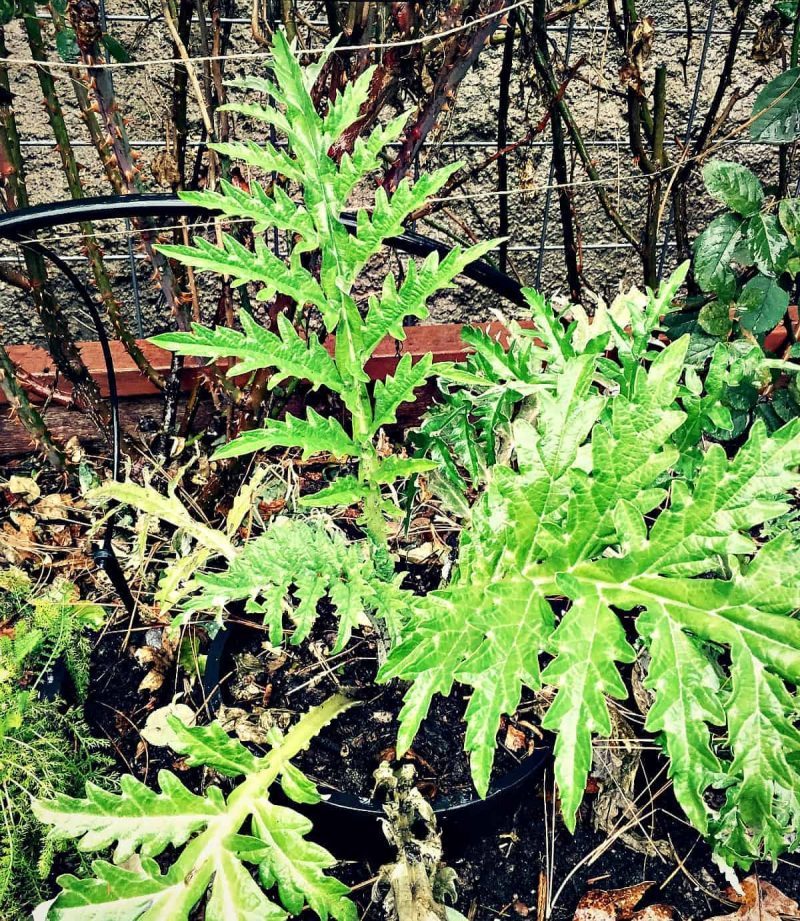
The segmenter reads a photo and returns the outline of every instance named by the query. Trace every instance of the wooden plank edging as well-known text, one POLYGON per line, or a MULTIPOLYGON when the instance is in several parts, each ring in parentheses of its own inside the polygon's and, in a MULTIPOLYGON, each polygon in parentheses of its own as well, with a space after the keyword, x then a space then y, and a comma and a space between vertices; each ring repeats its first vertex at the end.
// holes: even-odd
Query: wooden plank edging
MULTIPOLYGON (((366 368, 372 380, 382 379, 392 372, 403 355, 410 354, 415 361, 430 351, 436 361, 462 361, 470 351, 461 338, 462 323, 406 327, 406 340, 400 343, 388 337, 379 344, 366 368)), ((134 429, 146 419, 158 420, 160 405, 158 391, 140 372, 120 342, 112 340, 111 347, 120 401, 120 410, 124 428, 134 429)), ((52 402, 43 415, 57 439, 64 440, 74 436, 96 442, 98 436, 97 430, 84 414, 52 402)), ((9 354, 17 366, 40 387, 51 388, 56 380, 53 361, 45 349, 28 345, 8 346, 9 354)), ((8 408, 4 396, 0 392, 0 457, 7 458, 29 453, 33 449, 28 435, 8 408)), ((108 379, 99 342, 79 342, 79 348, 92 377, 96 380, 103 395, 108 396, 108 379)), ((155 369, 164 375, 169 372, 171 354, 146 340, 139 340, 138 344, 155 369)), ((187 391, 202 372, 204 359, 187 358, 182 379, 182 388, 187 391)), ((767 338, 765 344, 770 351, 778 352, 788 335, 783 326, 778 326, 767 338)), ((476 324, 505 344, 508 330, 499 322, 476 324)), ((790 306, 789 312, 792 323, 798 327, 798 309, 790 306)), ((331 336, 325 344, 329 352, 333 352, 335 341, 331 336)), ((59 393, 68 394, 70 388, 58 386, 59 393)), ((532 322, 521 321, 522 328, 532 328, 532 322)), ((416 415, 427 401, 421 399, 416 415)), ((33 402, 42 402, 40 397, 32 395, 33 402)))

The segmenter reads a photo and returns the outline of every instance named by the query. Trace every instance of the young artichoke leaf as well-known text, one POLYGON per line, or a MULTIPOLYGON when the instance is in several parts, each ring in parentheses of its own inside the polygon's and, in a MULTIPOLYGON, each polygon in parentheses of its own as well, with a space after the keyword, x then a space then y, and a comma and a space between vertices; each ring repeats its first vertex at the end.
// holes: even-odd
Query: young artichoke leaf
POLYGON ((409 317, 424 319, 428 316, 427 301, 433 294, 450 286, 451 281, 470 264, 497 246, 499 240, 491 240, 463 249, 455 246, 441 261, 437 252, 429 254, 419 269, 413 262, 409 262, 406 276, 398 289, 393 276, 387 275, 380 298, 371 297, 363 331, 364 357, 369 357, 383 338, 388 336, 401 341, 405 339, 404 320, 409 317))
POLYGON ((419 266, 411 259, 400 287, 387 275, 380 298, 371 297, 363 318, 353 295, 354 286, 387 239, 401 235, 406 220, 443 188, 460 164, 451 164, 412 180, 404 179, 390 196, 378 185, 370 208, 359 208, 353 234, 341 218, 355 187, 380 165, 384 149, 401 135, 407 117, 396 118, 352 144, 347 136, 369 94, 369 72, 363 74, 319 114, 310 90, 324 54, 312 65, 299 66, 296 52, 279 32, 273 40, 272 79, 249 77, 234 84, 270 96, 274 104, 232 103, 222 107, 269 125, 287 139, 286 151, 269 144, 261 148, 252 142, 214 145, 218 152, 284 178, 268 186, 252 181, 249 192, 226 182, 216 191, 186 193, 186 199, 229 217, 253 222, 257 234, 252 250, 227 233, 221 247, 199 238, 191 246, 162 246, 165 254, 196 269, 214 271, 233 280, 233 284, 259 283, 256 299, 267 300, 279 293, 292 299, 297 307, 294 322, 305 329, 304 308, 318 308, 326 332, 337 336, 332 357, 318 339, 301 337, 285 314, 278 315, 276 332, 259 325, 249 312, 240 313, 242 331, 193 325, 192 329, 154 337, 154 343, 180 354, 232 362, 227 375, 236 376, 268 368, 270 388, 290 379, 308 381, 313 389, 322 388, 337 394, 351 420, 346 429, 335 418, 323 419, 309 407, 306 419, 269 420, 263 429, 245 431, 215 453, 214 459, 224 459, 274 447, 301 448, 305 457, 317 452, 358 459, 357 483, 347 480, 303 504, 362 503, 361 523, 377 547, 385 545, 388 533, 386 518, 402 516, 402 509, 381 494, 393 470, 397 479, 431 467, 420 464, 382 465, 374 441, 381 427, 395 422, 400 404, 414 399, 415 392, 435 371, 429 357, 412 366, 410 358, 402 360, 395 372, 377 386, 373 401, 367 364, 381 340, 388 336, 403 341, 405 320, 428 316, 427 300, 450 285, 458 274, 496 245, 497 240, 429 255, 419 266), (261 234, 271 228, 292 236, 288 263, 274 254, 261 234), (301 256, 315 251, 319 280, 311 273, 301 256))
POLYGON ((238 456, 272 448, 277 446, 302 449, 303 460, 317 453, 327 453, 337 458, 358 457, 360 449, 335 418, 322 416, 309 406, 304 420, 288 414, 284 420, 269 420, 266 427, 245 432, 216 450, 212 456, 214 460, 238 456))
POLYGON ((543 724, 556 733, 556 772, 566 824, 573 829, 591 761, 592 736, 611 732, 607 698, 626 696, 617 664, 634 660, 633 628, 649 649, 651 659, 646 683, 655 696, 646 725, 663 736, 677 796, 696 828, 713 835, 718 852, 742 863, 783 851, 796 824, 800 768, 796 707, 789 688, 800 683, 800 575, 792 562, 798 555, 797 539, 789 533, 762 544, 755 536, 760 526, 788 511, 787 494, 800 485, 800 423, 793 421, 769 437, 763 423, 755 423, 745 443, 730 459, 719 445, 711 445, 691 469, 691 479, 673 474, 680 455, 675 445, 686 416, 679 402, 687 336, 644 365, 628 365, 622 388, 603 399, 591 391, 595 357, 564 357, 555 391, 538 394, 534 421, 514 424, 515 468, 493 467, 486 491, 473 508, 471 527, 462 534, 458 566, 448 586, 414 602, 415 614, 379 677, 412 680, 401 715, 400 748, 409 747, 435 693, 449 694, 454 679, 473 688, 467 712, 467 745, 478 792, 486 794, 500 717, 518 707, 522 688, 553 684, 558 691, 543 724), (708 788, 727 789, 726 807, 716 815, 705 799, 708 788), (717 652, 722 647, 731 650, 730 666, 717 652), (563 598, 561 615, 551 605, 552 598, 563 598))
POLYGON ((100 851, 117 842, 113 864, 98 859, 92 865, 92 875, 81 879, 65 874, 58 879, 62 891, 46 910, 47 921, 187 921, 208 891, 205 916, 210 921, 269 919, 273 921, 301 912, 306 904, 323 920, 356 921, 356 906, 346 897, 347 887, 325 874, 335 861, 327 851, 305 840, 311 825, 291 808, 271 806, 268 791, 280 775, 291 770, 290 762, 326 724, 351 704, 345 698, 335 697, 305 715, 263 758, 247 760, 240 742, 224 741, 222 730, 183 728, 178 746, 196 764, 225 767, 229 775, 239 766, 246 777, 226 799, 218 788, 210 787, 204 797, 191 792, 169 771, 159 773, 160 794, 129 775, 122 779, 120 794, 106 793, 88 785, 86 799, 60 796, 49 802, 34 801, 34 812, 41 823, 51 826, 51 840, 77 839, 80 851, 100 851), (259 882, 255 880, 243 861, 251 861, 255 851, 241 844, 253 837, 258 843, 259 882), (174 860, 163 874, 154 860, 170 845, 177 850, 174 860), (276 887, 278 903, 266 894, 276 887), (136 855, 129 868, 118 866, 136 855))
POLYGON ((229 378, 264 368, 274 368, 276 372, 269 378, 268 387, 273 388, 289 377, 310 382, 314 389, 323 386, 336 392, 341 392, 343 384, 335 364, 324 346, 315 339, 303 340, 283 313, 278 316, 279 336, 263 327, 244 311, 240 316, 243 332, 224 327, 212 329, 194 323, 191 332, 168 333, 153 337, 152 342, 182 355, 206 357, 212 359, 234 358, 238 360, 226 371, 229 378))
MULTIPOLYGON (((259 301, 269 300, 279 293, 291 298, 301 305, 311 304, 323 311, 327 309, 328 303, 319 283, 300 263, 298 250, 293 250, 288 263, 274 254, 267 243, 261 238, 256 238, 253 252, 229 234, 222 233, 223 246, 217 246, 199 237, 190 245, 158 245, 154 249, 168 257, 201 271, 209 271, 232 277, 234 286, 244 285, 249 282, 258 282, 263 285, 256 296, 259 301)), ((164 347, 170 347, 168 338, 163 341, 164 347)))
POLYGON ((395 423, 397 409, 403 404, 416 400, 415 391, 424 385, 435 372, 432 355, 428 353, 413 365, 411 355, 407 354, 401 358, 393 374, 388 375, 383 381, 377 381, 374 388, 373 416, 370 426, 370 435, 376 434, 381 427, 395 423))
POLYGON ((198 574, 196 579, 201 591, 184 605, 190 610, 212 610, 222 608, 236 601, 250 600, 249 609, 264 614, 271 642, 278 645, 283 639, 284 615, 287 611, 294 625, 290 640, 295 645, 306 639, 316 623, 318 602, 327 597, 339 622, 335 651, 340 651, 349 641, 352 630, 377 618, 388 622, 391 632, 395 633, 404 617, 406 598, 395 582, 386 582, 376 570, 374 561, 366 542, 349 542, 341 532, 311 521, 279 518, 261 535, 246 544, 224 572, 198 574))

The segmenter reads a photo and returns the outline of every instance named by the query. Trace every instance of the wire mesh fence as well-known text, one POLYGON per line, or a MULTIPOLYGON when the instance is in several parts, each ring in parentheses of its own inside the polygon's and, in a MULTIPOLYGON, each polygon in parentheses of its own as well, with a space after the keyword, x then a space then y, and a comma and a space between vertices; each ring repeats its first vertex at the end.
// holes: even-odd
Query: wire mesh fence
MULTIPOLYGON (((526 138, 547 113, 547 101, 524 38, 524 25, 534 3, 505 4, 519 9, 511 74, 502 74, 505 20, 498 20, 492 42, 482 51, 416 158, 423 166, 463 159, 471 169, 507 144, 525 140, 506 155, 502 179, 498 159, 466 180, 435 217, 420 221, 420 231, 445 240, 466 240, 504 232, 510 238, 500 257, 506 270, 548 294, 569 294, 561 192, 567 187, 574 222, 576 259, 586 289, 609 297, 621 284, 642 281, 641 255, 635 247, 654 177, 641 169, 639 153, 632 148, 624 82, 619 75, 625 50, 615 46, 614 24, 604 4, 578 4, 584 8, 547 26, 548 53, 554 69, 567 76, 564 96, 582 133, 582 144, 598 175, 590 176, 570 131, 562 139, 567 175, 557 176, 552 125, 526 138), (622 220, 630 224, 634 241, 625 238, 597 197, 602 187, 622 220), (508 109, 501 111, 501 80, 508 79, 508 109)), ((639 22, 651 22, 653 31, 641 65, 649 93, 655 66, 665 67, 667 84, 666 145, 675 163, 691 148, 719 85, 734 37, 736 65, 731 77, 729 125, 714 138, 713 152, 733 159, 744 158, 768 181, 777 180, 778 160, 773 149, 757 144, 737 130, 759 85, 783 67, 785 55, 756 63, 750 52, 770 4, 752 2, 740 28, 736 10, 715 0, 689 1, 682 7, 656 0, 638 9, 639 22)), ((109 72, 121 109, 125 111, 130 148, 141 152, 147 186, 164 190, 156 166, 175 133, 167 107, 169 83, 184 66, 176 61, 163 13, 118 0, 99 3, 102 22, 130 50, 130 62, 109 72)), ((131 326, 140 337, 170 322, 141 243, 142 231, 124 224, 98 228, 105 263, 131 326)), ((11 85, 23 125, 20 146, 28 162, 36 202, 68 195, 34 80, 35 69, 19 64, 10 69, 11 85)), ((262 49, 252 41, 253 8, 211 4, 216 8, 215 28, 227 30, 228 46, 221 70, 225 78, 260 71, 262 49)), ((76 112, 65 105, 71 145, 83 161, 86 191, 104 191, 102 174, 91 160, 96 145, 76 112)), ((672 202, 665 203, 658 223, 655 250, 659 276, 684 254, 676 237, 672 202)), ((194 71, 208 80, 208 21, 195 12, 186 20, 185 40, 194 71)), ((202 182, 202 156, 207 142, 200 113, 190 94, 183 144, 202 182)), ((462 295, 437 305, 435 319, 485 319, 493 306, 462 295)), ((0 294, 0 319, 11 339, 36 338, 14 310, 19 296, 6 286, 0 294)), ((294 6, 314 46, 321 47, 330 38, 322 3, 294 6)), ((707 222, 713 206, 702 194, 695 170, 689 193, 688 231, 691 237, 707 222)), ((85 262, 75 226, 49 239, 72 264, 85 262)), ((48 55, 64 99, 74 75, 51 47, 48 55)), ((10 59, 24 61, 26 46, 21 36, 9 34, 10 59)), ((22 255, 9 245, 0 257, 0 264, 22 270, 22 255)), ((413 92, 403 87, 394 106, 414 105, 413 92)), ((78 305, 69 304, 77 324, 89 331, 78 305)), ((375 41, 366 44, 378 60, 384 52, 375 41)), ((104 60, 112 65, 124 64, 105 51, 104 60)), ((663 168, 664 184, 675 168, 663 168)), ((48 14, 41 8, 42 24, 49 26, 48 14)), ((242 137, 244 123, 233 127, 242 137)))

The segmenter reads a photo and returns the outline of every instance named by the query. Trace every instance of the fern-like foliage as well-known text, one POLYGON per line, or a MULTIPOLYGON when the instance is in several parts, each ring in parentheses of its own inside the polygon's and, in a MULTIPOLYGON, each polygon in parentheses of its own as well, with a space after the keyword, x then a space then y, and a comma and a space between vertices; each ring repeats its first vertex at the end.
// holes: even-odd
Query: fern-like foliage
POLYGON ((187 610, 206 610, 223 609, 233 602, 247 600, 247 611, 263 613, 272 643, 278 645, 283 639, 284 614, 288 612, 292 625, 291 643, 298 644, 309 635, 317 618, 318 602, 327 597, 338 620, 338 636, 333 652, 340 651, 349 640, 353 629, 377 619, 384 623, 390 635, 397 636, 407 612, 407 595, 398 588, 398 576, 388 582, 378 570, 366 542, 349 542, 341 531, 325 527, 321 521, 278 518, 262 534, 248 542, 223 573, 200 573, 196 578, 200 591, 186 605, 187 610))
POLYGON ((309 409, 306 419, 287 417, 285 421, 268 421, 263 429, 245 432, 216 452, 217 459, 280 446, 302 449, 305 455, 324 452, 358 459, 357 481, 319 497, 329 504, 363 504, 363 522, 378 545, 385 541, 385 514, 399 512, 381 496, 381 485, 434 466, 431 461, 390 468, 382 466, 374 442, 380 428, 394 421, 399 405, 415 399, 415 393, 436 370, 429 358, 412 366, 409 358, 400 362, 395 372, 370 393, 365 365, 384 336, 404 339, 403 322, 409 317, 426 318, 428 299, 495 245, 494 240, 463 250, 457 247, 441 259, 434 252, 418 267, 412 262, 400 286, 387 276, 380 296, 370 296, 363 319, 352 294, 356 281, 387 238, 402 233, 405 219, 441 189, 458 163, 421 176, 415 183, 404 180, 390 198, 378 187, 371 208, 358 210, 356 233, 349 234, 340 217, 356 187, 379 166, 381 153, 404 131, 405 115, 376 128, 337 164, 327 153, 334 142, 352 125, 368 95, 373 69, 369 69, 332 101, 324 117, 316 112, 310 92, 323 59, 302 69, 284 36, 278 31, 273 42, 272 80, 253 78, 238 82, 241 87, 270 95, 276 104, 272 107, 250 102, 227 105, 229 110, 270 125, 286 138, 288 150, 246 143, 215 145, 220 153, 282 178, 266 187, 254 181, 248 194, 226 182, 217 191, 181 193, 183 198, 238 219, 253 220, 257 234, 275 227, 292 239, 287 262, 277 258, 259 236, 252 251, 225 234, 222 247, 200 240, 191 246, 162 246, 159 250, 185 264, 231 277, 235 284, 259 283, 258 299, 267 300, 280 292, 301 307, 312 306, 320 310, 326 331, 337 335, 332 356, 315 340, 302 339, 290 321, 281 315, 275 332, 265 329, 246 313, 241 314, 242 331, 194 326, 191 332, 168 333, 154 338, 155 343, 184 355, 235 359, 228 373, 235 375, 271 368, 270 387, 288 378, 304 379, 339 396, 350 418, 346 429, 333 419, 323 420, 309 409), (318 279, 304 266, 301 255, 318 251, 320 266, 318 279))
MULTIPOLYGON (((111 760, 105 752, 106 744, 93 738, 78 707, 66 708, 61 700, 43 699, 39 693, 50 695, 48 681, 57 659, 67 666, 77 693, 82 697, 87 689, 89 645, 86 630, 100 626, 104 618, 101 607, 80 601, 74 586, 62 580, 39 593, 23 570, 12 567, 0 573, 0 615, 7 635, 0 638, 0 917, 9 921, 24 921, 35 904, 53 893, 49 877, 58 847, 52 842, 42 846, 43 830, 30 811, 30 796, 49 796, 78 793, 88 778, 102 784, 110 774, 111 760)), ((76 866, 76 861, 58 856, 65 865, 76 866)))
POLYGON ((48 670, 59 660, 63 661, 72 680, 79 698, 83 698, 88 687, 89 671, 89 644, 86 631, 99 629, 105 621, 103 606, 81 600, 76 586, 65 580, 58 580, 41 592, 36 592, 30 578, 21 570, 13 567, 0 575, 0 610, 14 629, 8 634, 0 637, 0 692, 11 693, 25 672, 31 677, 30 685, 35 688, 47 678, 48 670))
POLYGON ((606 698, 627 696, 618 665, 635 659, 634 635, 649 648, 651 660, 647 684, 655 696, 646 727, 662 736, 677 797, 694 825, 712 838, 720 855, 744 864, 789 848, 800 822, 800 736, 794 690, 800 680, 800 582, 797 538, 787 533, 762 543, 754 535, 762 524, 786 513, 786 493, 800 485, 800 426, 794 421, 769 437, 763 424, 755 424, 745 444, 730 458, 719 445, 707 445, 696 464, 681 466, 680 434, 689 416, 681 404, 687 336, 659 351, 637 346, 634 337, 615 359, 563 352, 555 374, 556 388, 538 393, 533 420, 513 423, 514 467, 497 465, 462 537, 457 571, 447 586, 419 600, 402 642, 392 650, 380 678, 412 680, 401 715, 400 750, 407 749, 435 693, 448 694, 455 680, 471 687, 466 740, 476 786, 482 794, 488 788, 500 716, 518 707, 522 689, 553 685, 558 690, 543 725, 557 734, 555 771, 566 821, 573 828, 591 762, 592 737, 612 731, 606 698), (711 788, 727 791, 723 809, 713 811, 704 794, 711 788))
POLYGON ((290 762, 324 726, 350 704, 338 696, 306 714, 264 757, 254 757, 241 743, 228 737, 217 725, 189 728, 172 716, 170 722, 176 749, 192 765, 206 765, 240 782, 227 797, 214 785, 201 796, 190 791, 170 771, 160 771, 158 793, 129 775, 122 778, 118 794, 87 784, 85 799, 59 795, 49 801, 35 800, 33 809, 39 820, 51 827, 51 841, 75 839, 81 852, 99 852, 114 846, 113 862, 96 859, 87 878, 65 874, 58 879, 61 891, 45 915, 48 921, 83 921, 88 918, 122 921, 187 921, 208 891, 205 914, 208 921, 263 918, 278 921, 309 906, 322 920, 355 921, 358 913, 347 896, 348 888, 325 872, 335 861, 327 851, 306 839, 312 824, 293 809, 270 803, 269 790, 278 780, 288 798, 297 802, 314 802, 318 797, 315 787, 290 762), (156 861, 170 846, 175 851, 163 870, 156 861), (267 894, 277 888, 277 902, 267 894), (251 874, 248 863, 256 866, 256 878, 251 874))

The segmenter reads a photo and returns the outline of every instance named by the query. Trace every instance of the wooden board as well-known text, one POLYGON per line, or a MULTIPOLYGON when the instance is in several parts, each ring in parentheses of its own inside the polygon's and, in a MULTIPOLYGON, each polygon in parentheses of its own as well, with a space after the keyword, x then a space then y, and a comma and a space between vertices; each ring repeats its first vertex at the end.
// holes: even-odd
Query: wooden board
MULTIPOLYGON (((373 380, 383 379, 394 370, 401 357, 410 353, 414 361, 431 351, 436 361, 461 361, 469 351, 461 339, 462 324, 441 324, 406 328, 406 340, 400 343, 389 337, 379 344, 367 365, 367 372, 373 380)), ((157 390, 140 372, 120 342, 113 341, 111 348, 120 403, 120 413, 124 430, 133 433, 160 417, 161 398, 157 390)), ((82 442, 97 442, 98 431, 86 415, 52 402, 44 412, 44 418, 57 442, 62 444, 75 435, 82 442)), ((14 363, 39 385, 50 388, 56 380, 52 359, 44 349, 23 345, 9 347, 8 351, 14 363)), ((9 410, 0 392, 0 457, 9 458, 29 453, 33 449, 28 435, 9 410)), ((98 342, 81 342, 79 346, 85 363, 104 396, 108 396, 108 377, 100 346, 98 342)), ((166 375, 170 365, 170 353, 142 339, 138 344, 155 369, 166 375)), ((182 383, 183 389, 189 389, 204 363, 202 359, 187 358, 182 383)), ((432 391, 421 394, 403 421, 411 425, 432 399, 432 391)), ((508 331, 500 322, 480 325, 505 344, 508 331)), ((325 344, 329 352, 333 352, 335 340, 331 337, 325 344)), ((58 392, 68 396, 69 387, 59 385, 58 392)), ((41 399, 32 395, 35 403, 41 399)))
MULTIPOLYGON (((366 368, 372 380, 384 379, 394 369, 399 359, 409 352, 415 360, 432 351, 435 361, 461 361, 469 351, 461 339, 462 324, 440 324, 406 328, 407 339, 403 342, 388 338, 380 343, 366 368)), ((124 430, 133 433, 150 420, 160 419, 160 397, 157 390, 140 372, 120 342, 113 341, 111 347, 124 430)), ((85 415, 53 402, 45 411, 45 419, 57 442, 64 443, 73 436, 88 443, 97 441, 99 432, 85 415)), ((39 385, 50 388, 56 379, 52 360, 45 350, 32 346, 10 346, 8 350, 14 363, 39 385)), ((0 392, 0 457, 7 458, 29 453, 32 448, 30 439, 7 407, 4 396, 0 392)), ((96 342, 83 342, 78 344, 85 362, 103 395, 108 395, 108 379, 100 345, 96 342)), ((141 339, 138 344, 154 368, 163 374, 169 371, 170 353, 141 339)), ((433 397, 429 390, 418 395, 417 403, 404 410, 404 424, 413 424, 433 397)), ((187 357, 182 382, 184 389, 190 388, 205 361, 187 357)), ((770 351, 777 352, 786 340, 786 330, 780 325, 767 338, 765 345, 770 351)), ((508 333, 501 323, 478 324, 505 344, 508 333)), ((789 313, 796 330, 798 326, 798 309, 790 306, 789 313)), ((329 352, 333 352, 335 341, 332 336, 325 344, 329 352)), ((69 388, 59 384, 59 392, 69 394, 69 388)), ((521 327, 532 328, 532 323, 522 321, 521 327)))

